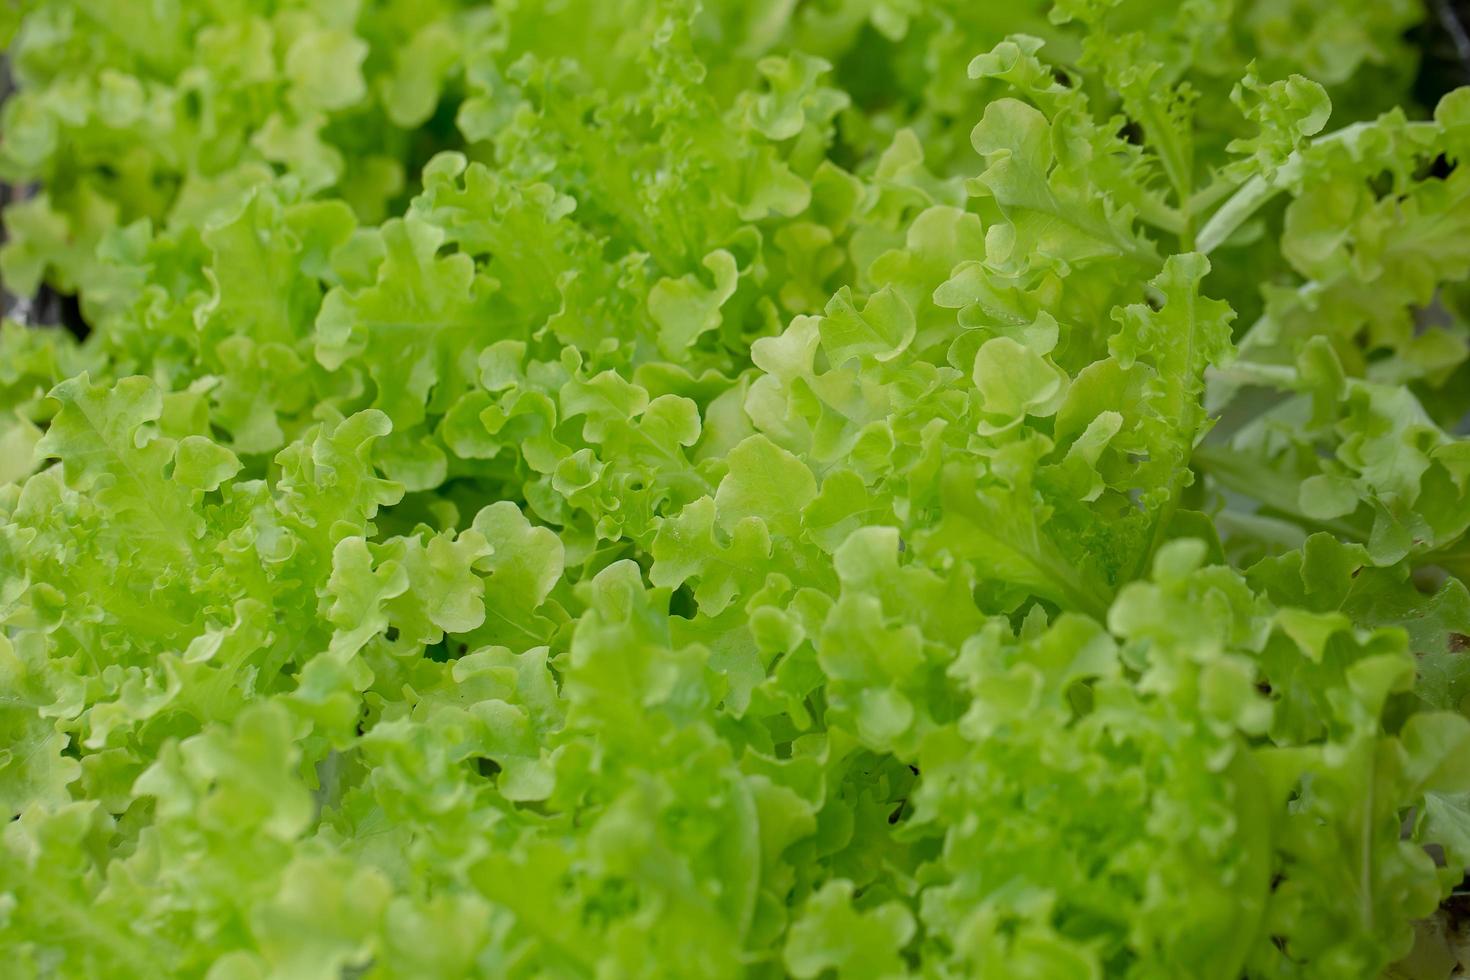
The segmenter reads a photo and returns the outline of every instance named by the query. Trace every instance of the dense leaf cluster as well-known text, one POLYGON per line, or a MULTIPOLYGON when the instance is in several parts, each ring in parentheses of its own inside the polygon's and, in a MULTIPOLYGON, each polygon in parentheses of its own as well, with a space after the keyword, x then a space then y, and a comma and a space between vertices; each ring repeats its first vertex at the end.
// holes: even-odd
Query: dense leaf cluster
POLYGON ((9 321, 0 330, 0 935, 6 976, 275 978, 662 977, 1344 978, 1377 976, 1470 862, 1470 440, 1456 431, 1470 404, 1470 89, 1427 111, 1402 107, 1413 58, 1399 38, 1420 13, 1412 0, 762 0, 26 0, 0 9, 19 90, 0 113, 0 177, 41 191, 6 210, 5 287, 76 292, 92 333, 85 341, 9 321))

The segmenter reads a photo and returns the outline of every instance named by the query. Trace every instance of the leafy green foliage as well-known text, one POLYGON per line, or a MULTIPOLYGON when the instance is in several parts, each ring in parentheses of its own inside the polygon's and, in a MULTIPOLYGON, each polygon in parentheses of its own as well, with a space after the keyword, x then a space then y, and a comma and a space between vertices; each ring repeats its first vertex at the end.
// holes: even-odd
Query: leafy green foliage
POLYGON ((1470 859, 1470 444, 1462 429, 1470 392, 1470 90, 1451 93, 1429 114, 1405 104, 1407 0, 1060 0, 1056 3, 422 0, 36 0, 0 8, 20 91, 2 109, 0 176, 41 188, 7 210, 0 274, 19 293, 44 282, 80 297, 88 339, 6 322, 0 334, 0 960, 15 977, 1130 977, 1370 978, 1398 959, 1470 859))

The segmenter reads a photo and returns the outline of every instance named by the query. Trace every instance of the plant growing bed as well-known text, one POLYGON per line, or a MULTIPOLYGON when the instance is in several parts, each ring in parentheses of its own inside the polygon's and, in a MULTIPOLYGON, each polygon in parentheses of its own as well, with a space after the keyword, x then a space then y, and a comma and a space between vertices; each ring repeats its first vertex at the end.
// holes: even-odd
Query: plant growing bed
POLYGON ((8 977, 637 977, 1446 978, 1459 971, 1470 829, 1470 89, 1463 7, 1447 0, 1023 0, 1002 6, 945 0, 219 0, 32 0, 0 7, 0 35, 16 84, 0 109, 6 320, 0 330, 0 957, 8 977))

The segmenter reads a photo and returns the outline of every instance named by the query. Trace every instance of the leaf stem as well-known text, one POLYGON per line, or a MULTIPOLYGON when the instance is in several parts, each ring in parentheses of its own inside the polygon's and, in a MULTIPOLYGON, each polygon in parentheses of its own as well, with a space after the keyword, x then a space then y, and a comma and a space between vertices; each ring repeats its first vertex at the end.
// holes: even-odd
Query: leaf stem
MULTIPOLYGON (((1200 231, 1196 248, 1207 255, 1223 243, 1266 203, 1288 187, 1299 177, 1304 162, 1303 151, 1308 148, 1343 142, 1367 129, 1373 123, 1359 122, 1313 140, 1305 146, 1293 151, 1282 165, 1269 178, 1258 174, 1245 182, 1211 217, 1200 231)), ((1406 123, 1409 130, 1429 131, 1437 128, 1437 124, 1429 120, 1406 123)))
POLYGON ((1200 231, 1196 244, 1197 249, 1207 255, 1227 239, 1262 206, 1283 189, 1258 175, 1251 178, 1213 214, 1200 231))

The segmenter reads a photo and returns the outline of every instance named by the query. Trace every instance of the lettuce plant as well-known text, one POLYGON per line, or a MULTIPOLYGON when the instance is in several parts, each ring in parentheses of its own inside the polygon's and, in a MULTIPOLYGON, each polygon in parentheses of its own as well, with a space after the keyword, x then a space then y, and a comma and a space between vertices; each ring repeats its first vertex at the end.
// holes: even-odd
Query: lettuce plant
POLYGON ((1470 88, 1412 106, 1408 0, 1023 0, 1003 6, 942 1, 394 0, 27 0, 0 12, 19 89, 3 110, 0 175, 40 190, 6 212, 6 288, 76 292, 90 336, 7 322, 0 331, 0 950, 8 976, 273 978, 662 977, 1372 978, 1400 959, 1470 862, 1470 344, 1470 88))

